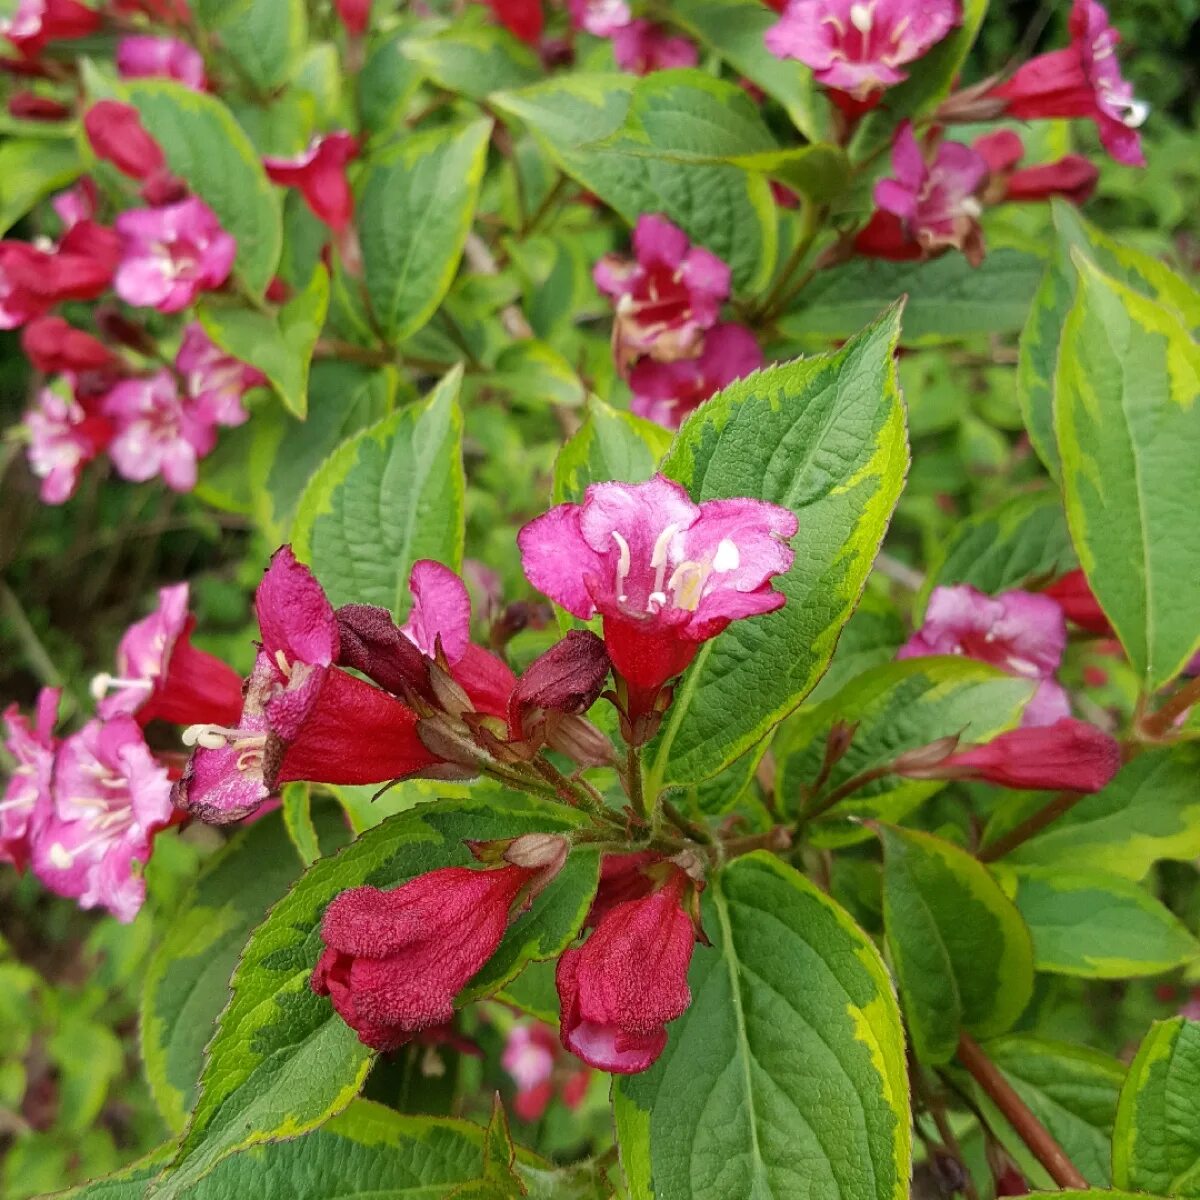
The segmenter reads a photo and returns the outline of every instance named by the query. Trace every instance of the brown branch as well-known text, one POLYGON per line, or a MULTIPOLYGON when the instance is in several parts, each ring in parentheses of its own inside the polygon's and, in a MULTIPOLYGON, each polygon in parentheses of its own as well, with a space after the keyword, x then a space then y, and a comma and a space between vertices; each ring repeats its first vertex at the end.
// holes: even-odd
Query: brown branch
POLYGON ((1089 1184, 1050 1133, 1022 1100, 981 1048, 967 1033, 962 1032, 957 1050, 957 1058, 992 1101, 1060 1188, 1088 1190, 1089 1184))
POLYGON ((1067 813, 1089 793, 1066 791, 1059 794, 1052 800, 998 839, 983 847, 977 856, 980 862, 993 862, 1003 857, 1067 813))

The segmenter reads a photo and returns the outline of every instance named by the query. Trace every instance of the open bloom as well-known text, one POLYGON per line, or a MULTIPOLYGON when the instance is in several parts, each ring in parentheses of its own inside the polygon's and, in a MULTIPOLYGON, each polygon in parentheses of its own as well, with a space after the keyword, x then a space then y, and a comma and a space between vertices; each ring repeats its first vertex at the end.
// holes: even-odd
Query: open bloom
POLYGON ((893 177, 881 180, 875 185, 874 200, 879 209, 898 218, 907 238, 926 252, 935 252, 950 246, 960 249, 975 266, 983 258, 983 241, 978 219, 982 209, 976 194, 987 179, 988 167, 983 157, 968 147, 951 141, 939 142, 929 161, 915 136, 911 123, 906 121, 897 130, 892 149, 893 177))
POLYGON ((595 265, 594 279, 598 288, 615 301, 614 346, 621 369, 634 357, 644 353, 664 363, 697 354, 703 332, 716 324, 722 302, 730 295, 731 274, 728 265, 704 248, 691 246, 686 234, 661 215, 640 216, 633 234, 634 261, 608 254, 595 265))
POLYGON ((1071 154, 1049 163, 1020 168, 1019 164, 1024 156, 1024 147, 1019 136, 1011 130, 1003 129, 976 139, 971 148, 983 157, 988 166, 989 176, 982 198, 989 204, 1008 202, 1046 200, 1054 196, 1061 196, 1077 205, 1084 204, 1094 190, 1100 174, 1095 165, 1082 156, 1071 154))
POLYGON ((74 227, 56 248, 48 250, 20 241, 0 240, 0 329, 14 329, 45 313, 61 301, 95 299, 108 289, 113 276, 113 266, 101 228, 86 221, 74 227))
POLYGON ((963 655, 998 667, 1011 674, 1039 682, 1038 688, 1024 712, 1023 725, 1049 725, 1071 714, 1067 694, 1053 678, 1061 662, 1066 643, 1066 630, 1061 608, 1048 597, 1017 589, 990 598, 968 585, 935 588, 930 597, 922 626, 898 652, 898 659, 944 654, 963 655))
POLYGON ((594 1068, 625 1074, 644 1071, 659 1057, 667 1042, 666 1024, 683 1014, 692 1000, 687 977, 697 931, 688 906, 695 893, 692 881, 681 869, 669 865, 665 881, 649 895, 617 904, 606 912, 582 946, 569 948, 560 957, 555 977, 561 1005, 561 1037, 564 1046, 594 1068))
POLYGON ((696 357, 668 362, 658 362, 651 358, 643 358, 634 365, 629 375, 629 384, 633 394, 631 408, 634 413, 671 429, 677 428, 686 417, 717 391, 763 366, 763 353, 751 331, 737 323, 721 323, 704 334, 702 349, 696 357))
POLYGON ((1137 129, 1147 118, 1149 106, 1134 98, 1132 85, 1123 79, 1115 51, 1121 35, 1110 25, 1106 9, 1094 0, 1074 0, 1069 20, 1070 44, 1067 48, 1040 55, 1023 64, 1008 81, 992 89, 988 96, 1003 102, 1003 114, 1020 119, 1088 117, 1095 121, 1103 146, 1116 161, 1133 166, 1145 165, 1137 129))
POLYGON ((592 1072, 586 1067, 573 1069, 564 1074, 560 1068, 560 1059, 565 1059, 553 1030, 541 1022, 514 1024, 508 1035, 501 1058, 501 1064, 517 1085, 513 1108, 518 1117, 525 1121, 539 1121, 557 1090, 566 1107, 573 1110, 583 1101, 592 1072))
POLYGON ((152 307, 163 313, 177 312, 191 304, 201 292, 221 287, 230 275, 236 254, 236 240, 222 229, 213 211, 196 196, 163 207, 125 211, 116 218, 115 227, 122 240, 122 256, 113 284, 119 297, 134 306, 152 307))
POLYGON ((184 583, 160 589, 158 606, 152 614, 132 624, 122 637, 117 650, 117 676, 97 675, 91 689, 98 701, 97 714, 104 720, 119 715, 135 716, 143 726, 155 718, 183 725, 205 722, 231 724, 237 720, 242 705, 241 679, 230 667, 213 656, 193 647, 189 640, 196 621, 188 612, 188 585, 184 583))
POLYGON ((200 323, 192 322, 185 328, 182 341, 175 360, 176 369, 183 378, 188 395, 205 420, 223 426, 238 426, 249 418, 241 402, 244 393, 251 388, 264 385, 267 379, 260 371, 229 355, 213 343, 200 323))
POLYGON ((29 434, 27 454, 31 472, 41 480, 40 497, 46 504, 62 504, 73 494, 84 466, 98 455, 111 442, 112 426, 105 417, 89 413, 73 396, 66 396, 51 388, 43 388, 39 393, 37 405, 25 414, 24 422, 29 434))
POLYGON ((76 899, 83 908, 103 906, 121 921, 132 921, 145 897, 145 883, 139 867, 149 859, 154 832, 170 823, 172 813, 168 775, 150 753, 137 723, 125 716, 108 721, 89 721, 78 733, 64 739, 57 752, 53 774, 53 807, 35 836, 32 857, 33 872, 52 892, 76 899))
POLYGON ((1116 740, 1091 724, 1065 716, 1051 724, 1017 729, 1001 734, 986 743, 955 752, 935 762, 900 769, 898 773, 911 778, 932 779, 969 779, 993 783, 1019 790, 1067 790, 1086 793, 1100 791, 1112 778, 1121 766, 1121 750, 1116 740))
POLYGON ((379 783, 406 776, 440 761, 418 740, 415 712, 387 692, 335 666, 340 650, 339 622, 318 582, 286 546, 275 553, 255 596, 262 641, 236 725, 198 724, 185 731, 185 741, 196 747, 175 790, 176 804, 210 822, 225 823, 243 818, 267 800, 280 782, 296 780, 342 784, 379 783))
POLYGON ((115 60, 118 73, 121 78, 163 77, 173 79, 194 90, 203 91, 206 85, 205 69, 201 53, 177 38, 136 35, 121 38, 117 46, 115 60))
POLYGON ((47 44, 56 41, 76 39, 89 36, 101 26, 103 18, 99 11, 73 0, 20 0, 12 16, 0 24, 0 32, 25 58, 36 58, 47 44))
POLYGON ((604 483, 588 487, 583 504, 561 504, 526 525, 518 536, 525 573, 532 583, 566 610, 583 620, 602 615, 605 642, 614 666, 632 690, 634 710, 651 703, 662 685, 689 665, 700 643, 718 635, 732 620, 771 612, 783 605, 785 597, 771 588, 771 578, 788 570, 794 556, 785 541, 797 532, 797 520, 790 510, 752 499, 711 500, 696 506, 682 486, 660 475, 642 484, 604 483))
POLYGON ((179 394, 175 377, 170 370, 162 369, 150 376, 126 379, 117 384, 104 399, 101 410, 113 423, 115 432, 108 451, 119 473, 128 480, 141 482, 160 474, 169 487, 177 491, 189 491, 196 485, 198 460, 211 452, 217 440, 214 424, 194 403, 179 394))
POLYGON ((455 997, 497 950, 519 897, 528 898, 532 885, 548 876, 542 868, 509 864, 493 869, 450 867, 423 874, 388 893, 373 887, 358 887, 340 894, 326 910, 321 931, 325 946, 311 978, 312 991, 330 997, 336 1011, 357 1033, 364 1044, 383 1051, 396 1049, 419 1031, 445 1023, 453 1017, 455 997))
POLYGON ((51 807, 50 789, 54 756, 58 744, 54 732, 61 689, 43 688, 39 694, 32 726, 13 703, 5 710, 3 716, 6 731, 4 745, 14 764, 0 804, 0 862, 11 863, 21 870, 29 860, 31 839, 51 807))
POLYGON ((816 81, 861 102, 909 77, 903 66, 920 58, 962 21, 960 0, 790 0, 779 21, 765 33, 766 46, 776 57, 798 59, 813 70, 816 81))
POLYGON ((304 152, 294 157, 264 157, 263 162, 267 174, 274 183, 297 188, 312 212, 336 232, 344 231, 353 215, 353 199, 346 173, 347 164, 357 156, 359 149, 357 139, 344 130, 325 135, 315 135, 304 152))
POLYGON ((614 58, 620 69, 640 75, 646 75, 659 70, 695 67, 700 59, 696 45, 686 37, 671 34, 659 24, 644 19, 636 19, 613 31, 611 36, 614 58))

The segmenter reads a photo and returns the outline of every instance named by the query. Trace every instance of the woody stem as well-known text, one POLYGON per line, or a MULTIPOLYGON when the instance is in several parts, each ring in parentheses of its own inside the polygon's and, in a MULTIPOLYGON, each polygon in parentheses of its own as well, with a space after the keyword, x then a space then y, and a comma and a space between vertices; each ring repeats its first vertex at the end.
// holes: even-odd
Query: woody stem
POLYGON ((887 775, 891 769, 890 765, 867 770, 847 780, 823 798, 810 809, 800 813, 800 822, 805 823, 823 815, 841 801, 868 784, 887 775))
POLYGON ((1011 1087, 1000 1071, 971 1037, 963 1032, 957 1050, 957 1058, 992 1101, 1060 1188, 1085 1190, 1090 1186, 1051 1134, 1011 1087))
POLYGON ((1200 675, 1178 689, 1158 710, 1142 721, 1142 729, 1153 738, 1161 737, 1168 733, 1175 720, 1185 711, 1200 702, 1200 675))
POLYGON ((1006 834, 981 849, 976 857, 982 862, 993 862, 1003 857, 1064 815, 1082 799, 1086 793, 1071 791, 1066 791, 1057 795, 1048 803, 1036 811, 1006 834))
POLYGON ((625 779, 626 792, 635 815, 644 820, 646 816, 643 773, 639 746, 629 744, 627 748, 625 779))

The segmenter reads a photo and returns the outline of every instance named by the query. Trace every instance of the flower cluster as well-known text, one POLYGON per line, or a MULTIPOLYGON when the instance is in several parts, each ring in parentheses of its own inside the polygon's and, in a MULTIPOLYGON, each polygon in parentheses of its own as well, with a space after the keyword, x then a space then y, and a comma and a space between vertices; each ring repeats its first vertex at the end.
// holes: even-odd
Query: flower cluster
POLYGON ((633 411, 670 428, 677 427, 686 415, 716 391, 762 366, 763 355, 752 333, 740 324, 720 321, 721 306, 731 293, 730 267, 706 249, 691 245, 685 233, 660 215, 642 215, 633 231, 633 260, 609 254, 597 263, 593 273, 597 287, 614 302, 613 347, 616 363, 633 391, 633 411))

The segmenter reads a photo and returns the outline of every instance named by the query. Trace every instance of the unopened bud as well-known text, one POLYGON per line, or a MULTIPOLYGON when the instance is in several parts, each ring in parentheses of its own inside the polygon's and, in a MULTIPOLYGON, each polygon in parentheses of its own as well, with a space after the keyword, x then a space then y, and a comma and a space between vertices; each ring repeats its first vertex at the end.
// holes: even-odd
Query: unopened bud
POLYGON ((339 608, 335 613, 339 631, 339 647, 338 664, 358 670, 386 690, 402 698, 417 696, 432 701, 433 693, 429 678, 428 662, 417 647, 403 634, 386 609, 374 605, 352 604, 339 608))
POLYGON ((545 833, 533 833, 519 836, 510 842, 502 856, 508 863, 529 869, 550 870, 556 873, 564 866, 571 844, 562 836, 545 833))
POLYGON ((957 750, 960 736, 956 734, 938 739, 926 745, 905 752, 898 757, 891 766, 894 773, 913 778, 929 778, 926 772, 940 765, 957 750))
POLYGON ((474 711, 474 707, 467 693, 446 670, 436 663, 429 663, 429 678, 435 700, 439 707, 451 715, 458 717, 474 711))
POLYGON ((524 729, 527 716, 536 710, 575 715, 585 713, 599 697, 610 669, 609 657, 602 640, 590 631, 572 630, 560 641, 532 662, 518 681, 511 698, 510 709, 524 729))
POLYGON ((548 714, 541 730, 545 743, 581 767, 594 767, 614 765, 619 757, 610 739, 598 728, 585 718, 580 716, 557 714, 548 714))

